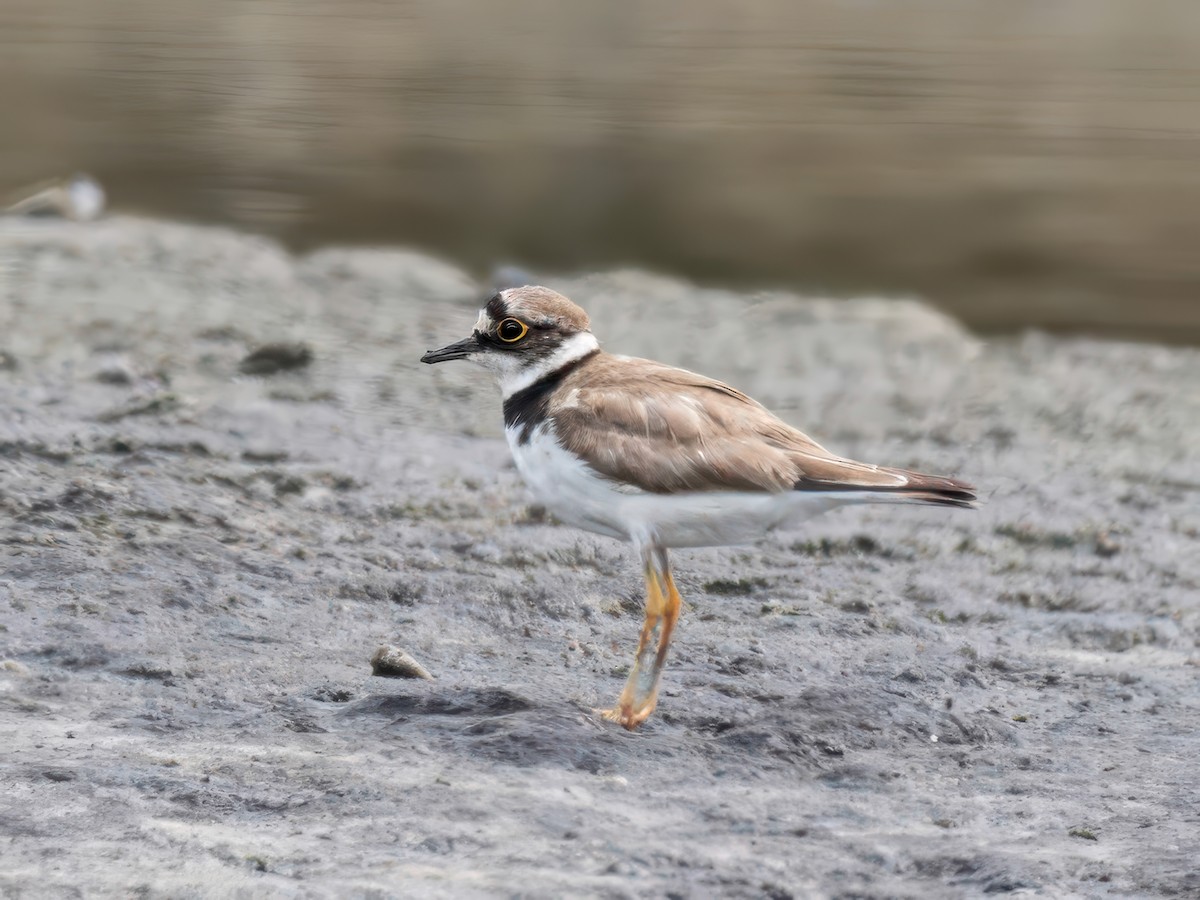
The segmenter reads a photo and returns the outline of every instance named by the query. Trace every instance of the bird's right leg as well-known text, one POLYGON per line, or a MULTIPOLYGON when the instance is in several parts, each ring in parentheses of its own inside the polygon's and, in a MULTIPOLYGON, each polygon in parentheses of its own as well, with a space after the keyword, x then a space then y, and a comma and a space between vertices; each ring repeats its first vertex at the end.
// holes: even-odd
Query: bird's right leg
POLYGON ((633 730, 650 716, 655 708, 660 679, 672 635, 679 613, 682 601, 672 578, 666 549, 649 548, 642 553, 647 589, 645 615, 634 664, 615 709, 604 711, 605 718, 619 723, 628 730, 633 730))

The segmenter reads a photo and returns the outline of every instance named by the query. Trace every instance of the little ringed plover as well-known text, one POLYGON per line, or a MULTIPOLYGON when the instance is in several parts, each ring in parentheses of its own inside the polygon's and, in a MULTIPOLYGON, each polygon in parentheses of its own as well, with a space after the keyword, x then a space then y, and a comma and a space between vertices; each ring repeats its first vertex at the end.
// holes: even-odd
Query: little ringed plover
POLYGON ((843 504, 890 501, 972 509, 977 500, 973 487, 959 480, 858 462, 836 456, 735 388, 684 369, 602 352, 583 309, 546 287, 527 286, 499 291, 486 302, 469 337, 422 356, 426 364, 467 358, 496 374, 502 395, 506 437, 518 469, 536 498, 564 523, 632 543, 641 556, 647 591, 644 620, 634 664, 616 707, 604 714, 632 731, 655 707, 661 673, 681 604, 668 561, 668 549, 747 543, 782 525, 798 522, 843 504))

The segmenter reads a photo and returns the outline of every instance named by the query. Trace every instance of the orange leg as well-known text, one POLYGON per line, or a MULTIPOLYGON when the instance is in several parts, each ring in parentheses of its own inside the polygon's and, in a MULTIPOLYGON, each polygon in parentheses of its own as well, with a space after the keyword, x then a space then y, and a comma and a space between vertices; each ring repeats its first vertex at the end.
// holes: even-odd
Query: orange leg
POLYGON ((645 554, 645 575, 647 587, 647 596, 644 621, 634 664, 615 709, 602 711, 605 718, 619 723, 628 730, 633 730, 648 718, 655 708, 661 674, 682 601, 673 580, 665 550, 654 549, 645 554))

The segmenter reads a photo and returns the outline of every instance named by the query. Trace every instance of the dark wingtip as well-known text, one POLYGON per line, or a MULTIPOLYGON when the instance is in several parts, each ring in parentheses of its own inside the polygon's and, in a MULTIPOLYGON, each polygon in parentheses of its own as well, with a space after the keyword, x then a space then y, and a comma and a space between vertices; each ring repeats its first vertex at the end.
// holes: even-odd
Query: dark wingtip
POLYGON ((914 501, 934 505, 973 510, 980 508, 980 502, 974 494, 964 492, 957 495, 946 493, 936 493, 917 491, 915 492, 901 492, 905 498, 914 501))
POLYGON ((803 478, 795 484, 794 489, 832 493, 841 492, 859 492, 879 494, 881 501, 888 497, 914 502, 968 509, 979 509, 980 503, 974 486, 958 479, 942 476, 931 476, 905 470, 888 468, 877 470, 893 476, 900 476, 907 480, 902 484, 864 484, 860 482, 832 482, 803 478))
POLYGON ((928 503, 967 509, 979 509, 980 503, 975 486, 961 480, 942 476, 931 476, 908 472, 903 472, 910 482, 900 491, 915 500, 928 503))

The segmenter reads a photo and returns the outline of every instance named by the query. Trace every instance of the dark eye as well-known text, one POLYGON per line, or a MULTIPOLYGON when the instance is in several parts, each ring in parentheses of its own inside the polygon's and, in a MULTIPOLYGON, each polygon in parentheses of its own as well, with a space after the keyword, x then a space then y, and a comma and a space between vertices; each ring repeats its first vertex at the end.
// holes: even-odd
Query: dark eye
POLYGON ((507 343, 513 343, 519 340, 525 336, 528 330, 527 326, 519 320, 514 318, 506 318, 497 326, 497 334, 500 339, 507 343))

